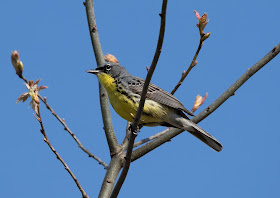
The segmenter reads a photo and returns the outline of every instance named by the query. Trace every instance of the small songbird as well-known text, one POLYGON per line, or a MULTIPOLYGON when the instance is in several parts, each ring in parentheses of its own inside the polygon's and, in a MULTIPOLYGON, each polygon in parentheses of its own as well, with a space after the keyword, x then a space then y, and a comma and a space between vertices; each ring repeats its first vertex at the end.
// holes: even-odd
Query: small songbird
MULTIPOLYGON (((150 82, 148 89, 142 115, 139 124, 143 126, 162 126, 173 127, 185 130, 189 132, 196 137, 212 148, 217 151, 221 151, 222 147, 220 142, 208 133, 191 121, 183 112, 193 116, 193 114, 185 108, 183 104, 171 94, 155 85, 150 82)), ((93 70, 88 70, 87 72, 97 75, 99 81, 105 88, 108 94, 110 102, 115 111, 124 119, 130 122, 133 122, 135 116, 138 108, 144 83, 143 79, 130 75, 127 70, 118 63, 112 63, 108 62, 93 70)))

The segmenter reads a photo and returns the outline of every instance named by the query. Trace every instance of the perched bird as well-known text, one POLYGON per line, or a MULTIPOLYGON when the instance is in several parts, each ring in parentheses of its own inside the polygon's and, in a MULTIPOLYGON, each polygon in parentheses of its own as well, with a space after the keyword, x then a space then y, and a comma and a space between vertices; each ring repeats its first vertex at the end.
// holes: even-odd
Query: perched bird
MULTIPOLYGON (((219 141, 191 121, 184 113, 184 112, 192 116, 192 113, 186 109, 182 103, 171 94, 155 85, 150 82, 148 89, 142 115, 139 124, 145 126, 162 126, 173 127, 185 130, 189 132, 196 137, 212 148, 217 151, 221 151, 222 147, 219 141)), ((128 121, 133 122, 135 116, 138 108, 144 83, 143 79, 130 75, 127 70, 118 63, 112 63, 108 62, 93 70, 88 70, 87 72, 97 75, 99 81, 105 88, 108 94, 110 102, 115 111, 123 118, 128 121)))

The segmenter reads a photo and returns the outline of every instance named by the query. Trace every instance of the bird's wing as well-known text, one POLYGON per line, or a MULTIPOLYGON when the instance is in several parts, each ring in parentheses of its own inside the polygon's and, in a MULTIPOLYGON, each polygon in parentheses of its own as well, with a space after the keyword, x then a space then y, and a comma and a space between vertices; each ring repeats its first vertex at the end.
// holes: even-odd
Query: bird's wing
MULTIPOLYGON (((183 104, 176 98, 173 95, 166 91, 151 83, 150 82, 147 93, 146 98, 157 102, 164 105, 186 112, 188 114, 193 116, 193 114, 185 108, 183 104)), ((125 79, 125 81, 129 89, 134 93, 141 95, 144 84, 145 81, 142 79, 137 77, 131 76, 130 76, 125 79)))

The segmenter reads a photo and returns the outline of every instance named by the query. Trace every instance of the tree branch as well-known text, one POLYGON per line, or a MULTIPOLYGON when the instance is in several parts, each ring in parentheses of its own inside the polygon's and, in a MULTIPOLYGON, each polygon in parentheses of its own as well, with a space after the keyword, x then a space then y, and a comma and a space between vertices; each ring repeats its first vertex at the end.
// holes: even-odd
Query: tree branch
POLYGON ((174 88, 171 93, 173 95, 181 85, 189 73, 196 65, 197 64, 196 59, 200 51, 204 41, 202 38, 202 36, 201 36, 198 48, 189 67, 187 71, 185 73, 185 70, 182 74, 182 77, 181 78, 177 84, 174 88))
MULTIPOLYGON (((47 99, 42 97, 38 92, 38 96, 41 101, 45 104, 47 109, 50 110, 50 111, 59 122, 63 125, 64 129, 65 130, 69 133, 78 145, 79 149, 80 147, 84 152, 88 154, 88 156, 94 159, 106 169, 107 169, 108 165, 102 160, 98 157, 90 152, 89 150, 85 148, 76 136, 70 129, 66 124, 64 120, 58 116, 52 108, 47 102, 47 99)), ((18 76, 25 81, 27 84, 28 82, 28 81, 22 74, 18 76)))
MULTIPOLYGON (((119 146, 116 138, 112 124, 112 121, 109 107, 108 96, 106 91, 104 87, 99 83, 100 103, 101 107, 102 117, 103 120, 105 133, 108 144, 110 151, 111 156, 115 154, 119 150, 119 146)), ((90 34, 93 48, 95 55, 96 61, 98 66, 100 66, 104 63, 104 59, 102 50, 98 34, 93 5, 93 0, 86 0, 84 3, 86 10, 87 17, 90 34)))
POLYGON ((122 159, 124 158, 118 155, 114 155, 112 158, 103 181, 100 192, 98 197, 101 198, 109 198, 113 190, 115 182, 120 171, 122 167, 123 163, 122 159))
POLYGON ((44 140, 52 151, 56 156, 57 159, 62 163, 64 167, 70 175, 76 184, 81 193, 83 198, 89 198, 89 197, 83 189, 79 182, 72 171, 70 169, 63 159, 62 158, 54 148, 51 144, 45 132, 42 120, 41 117, 39 104, 37 107, 37 111, 36 115, 39 117, 34 116, 38 121, 41 127, 41 132, 44 137, 44 140))
POLYGON ((164 134, 168 132, 170 130, 168 129, 165 130, 149 137, 141 140, 135 143, 134 144, 133 146, 134 148, 139 146, 143 144, 151 141, 160 137, 164 134))
POLYGON ((196 16, 198 20, 198 22, 197 26, 199 30, 200 36, 200 40, 198 48, 188 69, 187 72, 183 71, 181 79, 179 81, 175 87, 172 91, 171 94, 173 95, 176 91, 181 85, 186 77, 194 66, 196 66, 197 62, 196 59, 200 51, 205 40, 210 37, 210 32, 208 33, 204 33, 204 29, 209 21, 208 19, 207 21, 207 14, 205 13, 200 17, 199 13, 198 12, 194 10, 196 16))
POLYGON ((46 98, 44 98, 40 95, 38 94, 39 99, 45 103, 47 110, 48 108, 51 112, 63 126, 65 131, 66 130, 69 133, 78 145, 78 147, 82 149, 84 152, 88 154, 88 156, 94 159, 106 169, 107 169, 108 165, 98 157, 90 152, 89 150, 85 148, 76 136, 70 129, 66 124, 64 120, 59 117, 47 102, 46 98))
POLYGON ((128 145, 127 153, 126 154, 125 161, 122 172, 121 172, 120 176, 112 193, 111 198, 116 198, 124 182, 130 166, 133 147, 134 142, 137 135, 137 129, 143 110, 147 92, 149 84, 151 80, 152 76, 157 64, 159 57, 160 56, 164 38, 165 30, 166 12, 167 4, 167 0, 163 0, 161 13, 159 14, 161 18, 161 22, 159 36, 157 46, 153 60, 150 68, 146 77, 142 92, 140 101, 136 115, 132 124, 131 125, 131 131, 129 140, 128 145))
MULTIPOLYGON (((280 43, 277 45, 266 55, 254 65, 250 68, 231 86, 216 100, 209 106, 199 114, 191 120, 195 123, 198 123, 204 119, 208 116, 213 112, 231 96, 233 95, 238 88, 242 85, 252 76, 264 66, 277 55, 280 51, 280 43)), ((168 132, 163 135, 155 140, 133 151, 132 158, 131 160, 134 161, 148 153, 154 149, 161 145, 183 132, 183 130, 172 128, 170 128, 168 132)))
MULTIPOLYGON (((111 116, 109 108, 108 97, 107 93, 104 87, 99 83, 100 102, 105 133, 108 144, 110 151, 111 157, 111 161, 108 168, 101 187, 99 195, 100 198, 109 197, 111 193, 115 183, 117 177, 120 170, 122 166, 121 158, 117 154, 120 149, 120 147, 118 143, 113 129, 111 116)), ((93 0, 86 0, 84 3, 86 10, 87 18, 92 44, 94 51, 96 59, 97 65, 100 66, 104 63, 103 53, 101 47, 96 24, 94 11, 93 0)))

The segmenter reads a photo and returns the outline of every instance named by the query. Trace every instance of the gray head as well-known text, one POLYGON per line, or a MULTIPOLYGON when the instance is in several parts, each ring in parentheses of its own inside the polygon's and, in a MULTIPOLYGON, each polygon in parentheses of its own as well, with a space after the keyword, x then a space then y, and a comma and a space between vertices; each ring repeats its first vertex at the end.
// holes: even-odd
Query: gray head
POLYGON ((107 62, 109 63, 105 63, 93 70, 89 70, 87 71, 86 72, 94 74, 96 74, 96 75, 101 72, 108 74, 114 78, 130 75, 127 70, 118 63, 117 63, 107 62))

